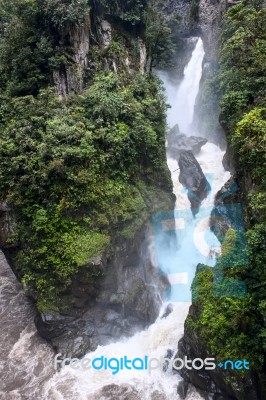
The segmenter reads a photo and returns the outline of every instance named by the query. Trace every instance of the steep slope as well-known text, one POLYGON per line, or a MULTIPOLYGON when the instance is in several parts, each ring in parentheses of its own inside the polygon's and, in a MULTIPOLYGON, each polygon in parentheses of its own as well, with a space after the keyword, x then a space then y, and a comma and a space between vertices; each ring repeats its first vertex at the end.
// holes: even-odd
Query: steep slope
POLYGON ((172 184, 167 166, 164 147, 166 124, 164 99, 157 79, 145 72, 149 52, 146 48, 145 39, 150 46, 162 32, 154 32, 147 19, 147 1, 116 2, 65 0, 35 0, 28 2, 14 0, 1 2, 0 110, 0 172, 1 210, 1 244, 25 290, 34 300, 40 313, 37 324, 41 334, 53 342, 54 346, 68 354, 82 355, 88 349, 113 337, 130 334, 135 328, 145 326, 155 319, 159 308, 158 295, 163 286, 159 271, 153 270, 147 259, 150 216, 156 211, 173 208, 172 184), (87 311, 91 325, 101 327, 97 332, 85 325, 83 316, 87 311), (110 330, 110 320, 118 321, 116 329, 110 330), (146 31, 148 27, 153 36, 148 41, 146 31), (153 284, 159 287, 154 292, 153 284))

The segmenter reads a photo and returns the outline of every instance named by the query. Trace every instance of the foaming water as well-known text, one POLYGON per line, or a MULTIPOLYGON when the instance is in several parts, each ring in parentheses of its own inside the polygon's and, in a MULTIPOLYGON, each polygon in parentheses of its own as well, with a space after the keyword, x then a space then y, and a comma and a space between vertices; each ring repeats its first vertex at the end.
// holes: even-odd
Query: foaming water
MULTIPOLYGON (((155 370, 150 373, 147 371, 136 371, 124 370, 113 377, 110 371, 106 370, 98 371, 91 370, 85 371, 75 371, 68 366, 59 373, 47 384, 45 392, 46 398, 65 399, 72 399, 74 394, 76 399, 81 400, 106 398, 101 396, 101 391, 104 386, 115 384, 118 385, 126 385, 135 388, 141 399, 146 400, 150 400, 155 392, 159 393, 166 399, 172 399, 176 392, 177 385, 180 379, 178 375, 173 375, 171 371, 164 373, 160 370, 155 370), (71 392, 66 393, 63 383, 70 380, 72 383, 71 392)), ((170 316, 162 319, 158 318, 156 322, 145 331, 139 333, 130 339, 123 340, 108 346, 100 347, 93 353, 86 355, 90 359, 104 356, 108 358, 114 357, 118 358, 126 356, 131 359, 138 357, 142 358, 147 355, 151 358, 160 358, 166 356, 167 352, 169 348, 176 349, 176 345, 183 334, 183 322, 187 311, 183 310, 183 314, 176 308, 170 316)))
MULTIPOLYGON (((209 228, 209 220, 216 193, 229 178, 229 173, 225 172, 222 165, 223 152, 213 144, 207 143, 202 149, 197 159, 211 186, 211 191, 194 219, 186 191, 179 181, 178 162, 170 157, 167 161, 172 177, 176 199, 174 228, 176 232, 177 244, 169 254, 165 253, 162 268, 171 285, 170 298, 166 299, 157 321, 146 330, 138 333, 129 339, 121 339, 116 343, 99 347, 92 353, 88 353, 85 357, 91 359, 101 357, 118 358, 126 356, 130 359, 147 357, 159 359, 176 353, 177 345, 184 332, 184 324, 191 302, 190 285, 194 276, 196 267, 200 261, 212 266, 215 261, 210 255, 212 249, 219 251, 219 244, 209 228), (170 301, 174 310, 165 318, 160 318, 170 301)), ((9 400, 74 400, 167 400, 178 399, 177 387, 182 378, 169 368, 165 371, 158 369, 152 371, 124 370, 115 375, 109 370, 75 370, 67 366, 56 373, 52 372, 52 353, 48 347, 36 340, 36 331, 31 324, 23 326, 21 335, 14 339, 6 357, 10 360, 8 373, 12 376, 13 359, 19 363, 20 374, 17 378, 18 382, 15 390, 6 391, 5 399, 9 400), (22 369, 26 362, 30 363, 24 375, 22 369), (29 381, 30 376, 35 377, 29 381)), ((190 125, 192 121, 195 102, 198 92, 204 54, 202 41, 199 39, 185 72, 184 78, 178 90, 169 84, 170 80, 166 73, 160 75, 166 88, 167 101, 172 107, 169 113, 169 127, 178 123, 185 134, 189 134, 190 125)), ((203 399, 191 385, 186 400, 198 400, 203 399)), ((151 257, 156 268, 157 252, 165 249, 156 249, 155 239, 150 247, 151 257)), ((33 316, 29 311, 29 319, 32 320, 33 316)))
MULTIPOLYGON (((171 172, 174 186, 174 192, 177 198, 175 210, 176 226, 176 233, 178 244, 178 253, 171 255, 171 264, 169 269, 169 263, 163 269, 172 285, 171 297, 172 301, 177 301, 181 298, 182 301, 190 301, 191 297, 190 287, 194 277, 196 268, 199 263, 204 263, 205 265, 214 266, 216 261, 214 255, 220 254, 220 243, 209 227, 210 215, 214 205, 215 196, 222 186, 227 182, 230 177, 230 173, 225 171, 222 164, 224 153, 219 147, 211 143, 207 143, 202 149, 199 155, 196 157, 206 177, 210 184, 211 190, 207 197, 202 203, 201 207, 195 217, 194 217, 190 208, 190 203, 187 196, 187 192, 179 181, 178 161, 170 158, 168 160, 168 165, 171 172)), ((183 303, 179 303, 178 308, 188 307, 183 303)))
MULTIPOLYGON (((209 230, 209 219, 215 195, 229 177, 229 173, 225 172, 222 165, 222 161, 224 153, 215 145, 208 143, 203 148, 197 159, 211 186, 211 191, 204 201, 200 210, 195 219, 192 214, 187 194, 179 180, 178 161, 168 158, 168 166, 171 172, 176 198, 175 212, 177 216, 175 221, 178 244, 178 248, 171 254, 165 255, 162 269, 168 277, 171 285, 171 292, 170 299, 174 310, 165 318, 159 317, 156 322, 145 331, 139 332, 133 337, 106 346, 100 347, 94 352, 85 356, 91 359, 103 356, 109 358, 114 357, 119 358, 125 356, 132 358, 148 356, 157 358, 166 357, 170 350, 171 354, 175 354, 178 342, 184 333, 184 324, 191 302, 190 286, 195 273, 196 266, 200 262, 210 265, 214 265, 214 261, 210 255, 210 249, 220 247, 215 237, 209 230), (188 229, 183 229, 185 224, 177 225, 181 222, 177 215, 180 211, 185 212, 184 222, 188 229), (178 301, 181 293, 182 301, 178 301)), ((109 370, 98 371, 90 370, 86 371, 74 370, 69 367, 65 367, 52 378, 45 386, 44 394, 48 399, 63 400, 74 399, 81 400, 127 399, 138 400, 169 400, 174 398, 178 399, 177 387, 182 378, 169 369, 165 372, 160 369, 150 372, 146 371, 124 370, 113 376, 109 370)), ((202 71, 201 65, 204 54, 202 41, 199 40, 193 53, 192 58, 186 69, 184 79, 180 86, 177 95, 169 86, 166 92, 168 101, 172 106, 172 110, 169 116, 169 126, 173 125, 178 122, 186 134, 193 119, 193 112, 202 71)), ((202 398, 193 387, 190 387, 186 400, 198 400, 202 398)), ((153 242, 151 249, 151 257, 156 265, 156 246, 153 242)), ((165 74, 159 74, 167 87, 169 80, 165 74)), ((168 303, 166 300, 162 308, 162 313, 168 303)))

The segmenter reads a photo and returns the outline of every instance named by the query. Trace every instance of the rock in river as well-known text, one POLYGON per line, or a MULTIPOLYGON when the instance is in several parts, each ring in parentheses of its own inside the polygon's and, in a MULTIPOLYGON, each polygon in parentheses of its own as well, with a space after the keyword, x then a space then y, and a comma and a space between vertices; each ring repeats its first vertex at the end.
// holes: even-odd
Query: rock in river
POLYGON ((191 151, 182 151, 180 154, 179 164, 180 172, 179 180, 182 184, 188 191, 188 197, 190 201, 193 214, 196 214, 200 206, 203 199, 207 197, 207 195, 210 190, 210 185, 207 180, 198 162, 191 151))

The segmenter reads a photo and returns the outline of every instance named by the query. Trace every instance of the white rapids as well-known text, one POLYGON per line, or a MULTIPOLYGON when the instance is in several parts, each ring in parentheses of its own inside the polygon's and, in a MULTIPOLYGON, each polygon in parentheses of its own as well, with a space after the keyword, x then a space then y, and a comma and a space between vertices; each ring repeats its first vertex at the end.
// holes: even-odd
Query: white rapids
MULTIPOLYGON (((213 206, 215 194, 229 178, 230 174, 224 171, 222 164, 224 153, 215 144, 207 143, 203 148, 197 159, 211 186, 211 193, 204 201, 200 210, 195 219, 193 218, 186 192, 179 182, 178 165, 176 160, 168 158, 168 165, 171 172, 176 198, 176 211, 186 210, 186 222, 189 228, 184 232, 177 232, 177 237, 181 244, 177 253, 172 255, 168 254, 165 260, 165 272, 167 273, 169 257, 173 257, 171 263, 177 263, 177 270, 182 272, 168 274, 169 281, 172 285, 171 298, 173 305, 173 311, 167 318, 159 319, 145 331, 139 332, 133 337, 106 346, 100 347, 93 353, 87 355, 90 359, 103 356, 120 358, 126 355, 130 358, 149 356, 151 358, 165 357, 168 350, 176 351, 178 342, 184 333, 184 324, 191 301, 190 286, 198 263, 203 262, 209 265, 213 265, 213 259, 209 256, 210 250, 214 248, 219 252, 219 243, 208 227, 211 210, 213 206), (187 301, 177 302, 179 293, 175 294, 175 290, 182 291, 183 284, 183 298, 187 301)), ((170 370, 164 372, 160 369, 151 372, 145 371, 130 371, 124 370, 113 376, 110 371, 95 371, 90 369, 86 371, 74 370, 69 367, 65 367, 46 383, 44 390, 44 398, 55 400, 86 400, 125 399, 121 393, 129 393, 128 399, 137 400, 147 400, 158 399, 167 400, 178 399, 177 387, 181 377, 170 370)), ((164 83, 167 100, 172 107, 168 115, 169 127, 178 123, 182 132, 188 134, 193 118, 194 108, 202 72, 202 63, 204 55, 203 42, 199 39, 190 61, 185 70, 184 78, 180 85, 177 93, 173 93, 165 73, 159 74, 164 83)), ((196 400, 202 398, 194 388, 190 386, 187 400, 196 400)), ((162 313, 168 303, 167 299, 162 308, 162 313)), ((154 251, 153 245, 150 251, 154 251)))
MULTIPOLYGON (((214 249, 219 253, 219 243, 209 229, 209 219, 215 195, 228 179, 230 174, 224 171, 222 161, 224 153, 215 144, 207 143, 202 149, 197 159, 211 186, 211 192, 203 202, 199 213, 193 218, 186 192, 179 182, 178 164, 176 160, 168 158, 167 162, 172 175, 174 190, 177 199, 175 209, 176 215, 174 225, 177 234, 178 246, 174 254, 165 254, 163 269, 168 276, 171 287, 170 299, 166 298, 162 307, 161 316, 170 301, 173 305, 173 311, 165 318, 158 317, 157 321, 146 330, 138 333, 130 339, 121 339, 116 343, 98 347, 96 351, 85 356, 91 359, 103 356, 109 358, 115 357, 142 358, 146 356, 150 358, 158 358, 165 357, 168 351, 176 352, 178 342, 184 333, 184 324, 191 301, 190 286, 198 263, 203 262, 209 265, 213 265, 214 261, 210 255, 210 250, 214 249), (177 215, 183 211, 182 218, 177 215)), ((169 367, 165 373, 161 368, 153 371, 123 370, 114 376, 110 370, 96 371, 92 369, 86 370, 75 370, 68 366, 51 375, 50 367, 43 376, 43 380, 37 375, 40 391, 36 393, 36 386, 27 394, 19 395, 19 389, 13 397, 6 396, 5 399, 24 400, 42 399, 47 400, 168 400, 179 399, 177 392, 177 386, 182 379, 179 374, 173 374, 169 367)), ((171 105, 168 115, 168 122, 170 127, 178 123, 181 131, 189 136, 193 118, 194 108, 202 74, 202 64, 204 56, 203 42, 199 39, 184 73, 184 77, 177 91, 171 85, 167 73, 159 73, 166 91, 167 102, 171 105)), ((198 400, 203 399, 194 387, 190 386, 186 400, 198 400)), ((40 369, 46 362, 51 365, 51 350, 46 350, 47 358, 42 354, 42 362, 40 369)), ((18 344, 22 344, 24 339, 33 334, 29 328, 20 337, 18 344)), ((15 344, 9 356, 20 358, 19 350, 15 344)), ((156 261, 156 245, 150 245, 151 258, 156 261)), ((28 363, 30 364, 28 349, 26 349, 28 363)), ((37 372, 39 365, 34 365, 37 372)))

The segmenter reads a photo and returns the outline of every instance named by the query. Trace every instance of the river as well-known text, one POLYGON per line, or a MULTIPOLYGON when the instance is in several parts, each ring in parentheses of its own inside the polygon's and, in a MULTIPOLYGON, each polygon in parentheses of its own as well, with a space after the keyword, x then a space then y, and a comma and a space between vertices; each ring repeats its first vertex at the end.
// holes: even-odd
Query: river
MULTIPOLYGON (((115 357, 142 358, 146 356, 157 359, 176 352, 177 345, 184 332, 184 324, 191 302, 190 286, 198 263, 203 262, 211 266, 216 262, 210 256, 210 249, 219 252, 219 243, 209 229, 209 220, 216 193, 231 176, 224 169, 222 163, 224 152, 215 144, 207 143, 202 149, 197 159, 211 186, 211 190, 196 216, 192 214, 186 191, 179 182, 178 162, 170 157, 166 161, 171 172, 176 199, 174 227, 176 231, 177 245, 172 251, 165 252, 161 268, 168 277, 171 287, 162 307, 161 314, 153 325, 129 339, 121 339, 116 343, 100 347, 93 353, 86 355, 89 359, 102 357, 110 358, 115 357), (165 318, 160 317, 170 302, 174 310, 165 318)), ((93 369, 85 370, 75 370, 68 366, 55 373, 52 363, 52 350, 37 335, 32 321, 33 315, 29 304, 16 306, 16 296, 12 301, 20 316, 26 315, 29 320, 28 324, 19 324, 22 330, 20 334, 15 335, 15 318, 13 318, 13 332, 8 332, 13 338, 4 356, 6 361, 4 378, 8 384, 0 386, 2 399, 9 400, 75 400, 118 400, 178 400, 177 387, 182 378, 170 368, 158 369, 153 371, 133 370, 123 369, 114 376, 109 369, 98 371, 93 369)), ((185 69, 183 79, 177 88, 166 72, 158 72, 164 84, 167 101, 171 106, 168 112, 168 125, 172 128, 177 122, 182 133, 191 134, 195 103, 199 90, 204 52, 202 40, 198 39, 191 58, 185 69)), ((150 247, 151 256, 156 269, 156 259, 164 253, 164 249, 156 247, 156 239, 150 247)), ((198 400, 203 397, 190 385, 186 400, 198 400)), ((22 297, 22 303, 27 301, 18 287, 15 295, 22 297)))

